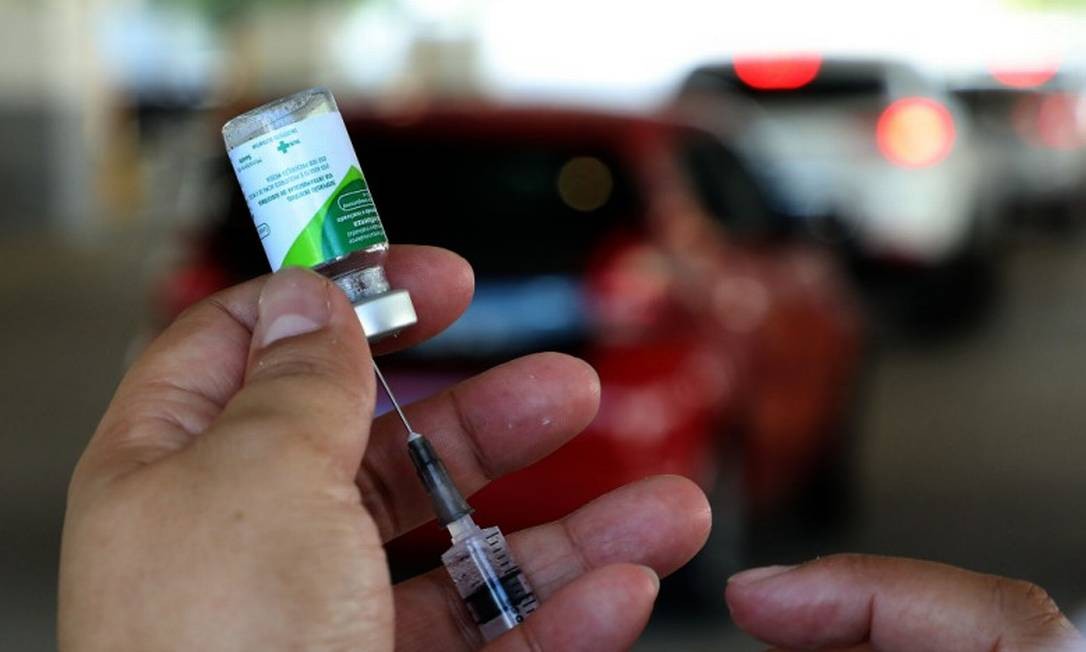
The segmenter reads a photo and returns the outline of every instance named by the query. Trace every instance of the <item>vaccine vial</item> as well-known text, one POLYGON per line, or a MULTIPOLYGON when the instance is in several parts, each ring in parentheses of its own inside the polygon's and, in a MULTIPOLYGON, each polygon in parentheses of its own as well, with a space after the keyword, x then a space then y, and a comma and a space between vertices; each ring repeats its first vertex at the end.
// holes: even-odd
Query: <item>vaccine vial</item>
POLYGON ((409 292, 391 288, 383 270, 389 243, 343 119, 332 94, 325 88, 312 88, 275 101, 238 116, 226 123, 222 130, 226 148, 273 272, 285 266, 307 266, 332 279, 351 301, 367 338, 374 341, 395 334, 418 321, 409 292))

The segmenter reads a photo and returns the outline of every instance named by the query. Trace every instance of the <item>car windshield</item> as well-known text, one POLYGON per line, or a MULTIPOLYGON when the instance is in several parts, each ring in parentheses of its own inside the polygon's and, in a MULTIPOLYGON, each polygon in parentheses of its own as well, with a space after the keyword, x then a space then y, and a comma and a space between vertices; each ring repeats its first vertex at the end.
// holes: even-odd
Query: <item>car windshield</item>
POLYGON ((705 211, 723 225, 734 235, 755 237, 770 235, 783 225, 772 210, 780 210, 783 199, 762 195, 763 183, 755 177, 755 171, 748 169, 736 155, 716 139, 708 135, 694 135, 680 142, 678 156, 681 167, 685 170, 695 193, 705 211))
POLYGON ((470 260, 477 277, 475 297, 468 310, 449 330, 400 358, 418 358, 449 363, 506 359, 525 352, 547 348, 573 350, 582 340, 588 327, 582 292, 583 272, 606 238, 639 228, 642 202, 616 148, 587 141, 550 142, 539 137, 521 138, 456 134, 451 131, 413 133, 353 124, 352 135, 362 167, 393 242, 422 243, 448 248, 470 260))
POLYGON ((614 150, 586 143, 550 144, 539 139, 493 139, 431 134, 416 136, 354 128, 354 142, 374 196, 394 242, 424 243, 449 248, 466 257, 481 277, 501 277, 580 273, 602 238, 621 228, 635 228, 640 202, 634 187, 614 150))

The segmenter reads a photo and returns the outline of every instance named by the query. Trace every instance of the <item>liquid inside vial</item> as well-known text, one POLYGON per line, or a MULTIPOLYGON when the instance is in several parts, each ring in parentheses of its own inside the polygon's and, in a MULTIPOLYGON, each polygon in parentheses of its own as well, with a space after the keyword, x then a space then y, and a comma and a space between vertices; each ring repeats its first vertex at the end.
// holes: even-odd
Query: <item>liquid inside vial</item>
POLYGON ((391 290, 382 266, 389 245, 382 244, 363 251, 359 251, 335 260, 327 262, 314 268, 318 272, 331 279, 346 295, 352 303, 357 304, 369 297, 378 296, 391 290))

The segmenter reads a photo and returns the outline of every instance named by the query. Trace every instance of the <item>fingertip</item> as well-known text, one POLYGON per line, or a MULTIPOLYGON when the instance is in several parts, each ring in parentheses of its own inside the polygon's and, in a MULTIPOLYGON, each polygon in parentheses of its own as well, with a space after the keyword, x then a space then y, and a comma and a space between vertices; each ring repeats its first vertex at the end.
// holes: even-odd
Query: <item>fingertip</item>
POLYGON ((597 414, 601 395, 601 385, 598 373, 589 363, 582 359, 568 354, 550 351, 528 356, 538 371, 535 379, 555 383, 566 398, 576 402, 570 406, 572 413, 580 415, 582 422, 581 428, 586 427, 597 414))
POLYGON ((375 387, 368 344, 359 321, 347 297, 327 278, 304 267, 283 268, 269 277, 260 291, 243 384, 225 405, 219 419, 221 439, 232 443, 246 439, 256 422, 264 434, 260 444, 251 448, 277 455, 300 442, 323 454, 332 453, 339 465, 354 472, 365 445, 373 409, 375 387), (312 433, 314 418, 320 423, 319 433, 312 433))
POLYGON ((390 248, 385 267, 388 278, 394 287, 400 287, 418 285, 421 281, 432 280, 431 274, 440 272, 442 283, 448 283, 450 288, 462 295, 467 292, 469 299, 474 287, 474 273, 471 265, 462 255, 444 248, 425 245, 395 245, 390 248))
POLYGON ((556 593, 555 598, 586 580, 590 580, 593 593, 613 609, 641 608, 647 605, 649 609, 657 597, 660 589, 660 576, 651 566, 635 563, 614 563, 599 568, 588 573, 556 593))
POLYGON ((441 264, 448 275, 447 279, 454 293, 467 299, 468 304, 473 297, 475 288, 475 277, 473 267, 467 259, 455 252, 444 249, 437 249, 444 258, 441 264))
POLYGON ((695 483, 681 476, 666 475, 647 478, 600 497, 571 516, 570 528, 577 531, 583 548, 592 550, 597 565, 619 562, 632 562, 650 567, 661 576, 668 575, 687 563, 703 546, 708 536, 711 520, 708 503, 703 493, 695 483))
POLYGON ((661 574, 668 575, 687 563, 700 551, 707 541, 712 525, 711 507, 705 494, 699 486, 688 478, 677 475, 659 475, 642 480, 638 489, 653 498, 642 499, 644 503, 655 502, 653 519, 656 523, 671 522, 669 527, 659 529, 659 536, 663 538, 658 549, 662 554, 650 559, 650 564, 661 574))
POLYGON ((590 424, 598 411, 599 399, 595 372, 583 361, 568 355, 542 352, 500 365, 452 389, 464 421, 471 423, 477 447, 485 454, 489 472, 493 475, 523 466, 526 460, 535 461, 564 444, 590 424), (516 435, 516 441, 512 444, 510 437, 516 435))
POLYGON ((367 347, 365 335, 350 303, 342 292, 327 278, 307 268, 291 267, 282 269, 271 275, 261 289, 257 303, 257 317, 253 329, 247 382, 252 380, 254 375, 270 373, 269 367, 283 367, 289 371, 297 370, 299 362, 305 362, 305 366, 319 366, 340 360, 345 356, 353 359, 349 352, 359 353, 367 347), (294 338, 300 338, 286 347, 276 346, 294 338), (318 333, 320 338, 301 338, 318 333))
POLYGON ((683 476, 675 475, 662 475, 648 480, 661 486, 660 494, 669 498, 674 513, 686 515, 685 531, 681 536, 686 540, 697 544, 694 553, 701 549, 708 539, 712 526, 712 513, 711 506, 705 493, 695 482, 683 476))
POLYGON ((329 279, 307 268, 299 267, 291 267, 282 269, 268 277, 258 295, 256 320, 253 327, 252 346, 254 355, 282 340, 309 334, 328 328, 348 330, 344 335, 356 340, 364 339, 359 323, 347 298, 329 279))
POLYGON ((466 259, 451 251, 436 247, 413 245, 396 245, 390 248, 385 266, 386 274, 392 287, 407 290, 410 294, 418 315, 418 322, 396 337, 387 339, 375 345, 376 352, 380 354, 402 349, 427 339, 443 331, 462 315, 471 302, 474 291, 474 272, 466 259))
MULTIPOLYGON (((620 563, 604 567, 585 576, 556 595, 560 595, 567 590, 574 590, 580 585, 588 585, 592 590, 582 592, 586 605, 597 605, 595 612, 589 612, 598 627, 610 622, 621 626, 624 619, 627 627, 637 626, 637 632, 648 621, 659 592, 660 584, 659 575, 650 567, 645 565, 620 563)), ((616 633, 622 628, 616 627, 616 633)))
POLYGON ((824 634, 827 623, 833 620, 832 614, 826 612, 826 604, 816 598, 820 595, 829 599, 827 584, 813 584, 808 573, 803 571, 808 565, 773 565, 746 570, 729 577, 723 594, 733 623, 741 630, 770 643, 791 645, 807 642, 809 637, 824 634))
POLYGON ((634 613, 643 612, 646 622, 650 615, 660 590, 660 576, 651 566, 633 563, 618 563, 603 567, 596 572, 602 574, 603 579, 598 582, 600 597, 606 599, 612 610, 629 610, 634 613))
POLYGON ((591 396, 598 402, 601 392, 601 382, 597 370, 585 360, 568 354, 552 351, 541 354, 552 358, 561 363, 569 366, 571 370, 570 375, 576 374, 578 383, 585 388, 586 395, 591 396))
POLYGON ((767 616, 772 616, 773 610, 772 601, 758 589, 759 582, 764 579, 770 579, 786 567, 781 564, 744 570, 734 574, 727 579, 724 589, 724 598, 732 621, 740 630, 753 634, 760 631, 760 626, 767 616))
POLYGON ((760 620, 758 616, 760 603, 749 590, 747 586, 729 581, 726 585, 724 591, 724 596, 730 617, 734 625, 742 631, 752 634, 757 631, 760 620))
POLYGON ((737 586, 748 585, 767 580, 790 571, 797 567, 794 565, 773 565, 762 567, 749 569, 735 574, 728 578, 728 584, 737 586))
POLYGON ((641 565, 637 565, 637 568, 648 578, 652 592, 656 595, 658 595, 660 587, 660 577, 652 567, 641 565))

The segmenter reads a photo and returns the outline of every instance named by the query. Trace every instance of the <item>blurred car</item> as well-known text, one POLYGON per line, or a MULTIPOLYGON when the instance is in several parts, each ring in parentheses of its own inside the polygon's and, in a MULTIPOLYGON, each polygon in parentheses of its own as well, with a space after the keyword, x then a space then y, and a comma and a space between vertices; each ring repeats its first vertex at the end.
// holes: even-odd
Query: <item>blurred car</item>
POLYGON ((981 276, 990 272, 999 252, 1002 207, 1007 200, 998 184, 986 174, 982 150, 977 147, 969 117, 942 82, 905 63, 879 59, 836 59, 812 55, 744 58, 699 67, 684 80, 676 102, 677 110, 725 136, 742 132, 745 144, 795 215, 811 219, 810 228, 825 236, 825 218, 833 219, 831 233, 860 266, 864 275, 899 270, 925 281, 917 291, 921 310, 935 293, 953 297, 954 302, 975 287, 954 285, 963 269, 981 276))
POLYGON ((1067 227, 1079 223, 1086 211, 1086 87, 1071 76, 1052 70, 1051 75, 1037 76, 1014 75, 1004 72, 986 73, 956 83, 954 93, 971 114, 978 136, 977 141, 990 176, 998 180, 1005 190, 1009 218, 1019 221, 1029 221, 1042 226, 1067 227))
MULTIPOLYGON (((536 465, 495 482, 472 500, 484 520, 513 530, 556 518, 606 491, 653 473, 680 473, 709 488, 716 482, 721 456, 740 449, 749 505, 758 512, 788 503, 837 452, 862 350, 862 321, 850 288, 830 255, 804 242, 779 237, 762 221, 773 217, 739 159, 710 133, 660 120, 566 109, 470 107, 386 112, 344 110, 345 119, 392 241, 434 244, 457 251, 474 265, 477 289, 472 305, 457 323, 431 341, 381 363, 399 398, 409 401, 433 394, 496 363, 537 350, 560 350, 584 357, 601 375, 601 411, 584 434, 536 465)), ((243 198, 235 191, 229 206, 192 245, 189 263, 170 272, 161 287, 161 312, 166 319, 213 289, 268 271, 243 198)), ((432 525, 393 548, 443 545, 432 525)), ((224 164, 215 183, 237 185, 224 164)))

